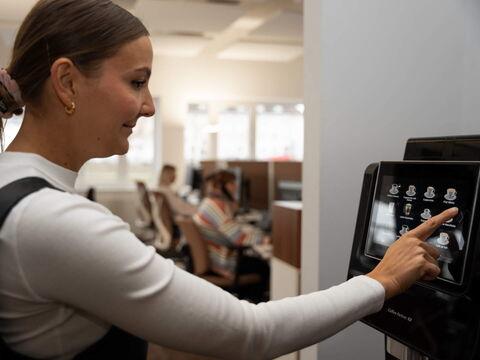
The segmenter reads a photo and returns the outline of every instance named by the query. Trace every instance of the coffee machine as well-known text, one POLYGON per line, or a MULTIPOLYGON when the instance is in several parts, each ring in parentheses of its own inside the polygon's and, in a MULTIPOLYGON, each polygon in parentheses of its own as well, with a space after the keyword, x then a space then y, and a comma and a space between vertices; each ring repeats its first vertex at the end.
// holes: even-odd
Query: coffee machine
POLYGON ((364 318, 363 322, 385 334, 385 359, 390 360, 412 360, 416 359, 445 360, 471 360, 480 358, 480 202, 478 198, 480 181, 480 136, 417 138, 408 140, 403 161, 382 162, 369 165, 365 171, 349 268, 348 277, 369 273, 381 259, 390 245, 405 233, 447 208, 455 206, 459 208, 459 214, 453 219, 445 223, 426 241, 440 251, 439 265, 442 271, 436 280, 429 282, 419 281, 404 293, 387 301, 379 312, 364 318))

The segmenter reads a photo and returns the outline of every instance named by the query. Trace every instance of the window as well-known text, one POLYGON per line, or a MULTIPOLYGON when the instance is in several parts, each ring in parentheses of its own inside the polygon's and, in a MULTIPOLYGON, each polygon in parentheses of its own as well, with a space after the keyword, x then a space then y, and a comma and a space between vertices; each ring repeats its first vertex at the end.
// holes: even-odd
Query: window
POLYGON ((157 175, 155 169, 156 152, 155 141, 155 118, 140 118, 132 134, 129 139, 130 147, 128 152, 125 156, 128 169, 126 176, 129 182, 132 183, 136 180, 143 180, 149 184, 156 183, 156 179, 157 175))
POLYGON ((12 118, 8 119, 3 119, 4 127, 4 150, 11 143, 17 134, 21 126, 23 119, 23 114, 19 116, 12 116, 12 118))
POLYGON ((227 108, 219 114, 218 136, 217 141, 218 145, 217 150, 217 158, 222 160, 233 159, 247 159, 251 158, 250 149, 250 122, 251 118, 247 106, 236 106, 227 108))
POLYGON ((128 163, 134 166, 150 165, 154 163, 155 151, 154 136, 152 136, 155 132, 155 123, 153 118, 139 118, 132 134, 129 138, 129 150, 126 156, 128 163))
POLYGON ((249 159, 262 160, 303 160, 304 117, 304 104, 287 103, 235 104, 207 104, 190 104, 185 131, 185 152, 187 161, 196 165, 202 160, 218 159, 223 160, 245 160, 249 159))
POLYGON ((150 185, 157 184, 157 177, 161 161, 160 145, 161 133, 161 125, 159 116, 160 112, 160 102, 158 98, 154 98, 154 102, 156 110, 155 116, 146 118, 144 117, 138 119, 135 127, 129 138, 129 150, 127 154, 120 156, 115 155, 107 158, 97 158, 89 160, 82 168, 79 174, 77 182, 77 187, 83 189, 93 186, 100 188, 107 188, 120 190, 133 188, 135 185, 135 180, 141 180, 150 185))
POLYGON ((139 118, 131 136, 129 138, 129 150, 127 154, 120 156, 117 155, 106 158, 97 158, 89 160, 82 168, 79 175, 78 186, 82 188, 91 186, 121 188, 126 188, 133 187, 135 180, 142 180, 150 184, 156 183, 156 146, 155 142, 156 134, 156 125, 155 118, 139 118))
POLYGON ((255 135, 256 139, 255 156, 257 160, 303 160, 303 137, 304 125, 303 112, 304 108, 302 104, 293 105, 279 104, 272 105, 264 104, 260 104, 256 106, 256 124, 255 135))
POLYGON ((188 110, 187 118, 184 137, 184 151, 186 162, 198 165, 203 160, 213 157, 211 146, 213 142, 210 138, 216 135, 216 128, 210 125, 208 109, 207 105, 203 104, 190 104, 188 110))

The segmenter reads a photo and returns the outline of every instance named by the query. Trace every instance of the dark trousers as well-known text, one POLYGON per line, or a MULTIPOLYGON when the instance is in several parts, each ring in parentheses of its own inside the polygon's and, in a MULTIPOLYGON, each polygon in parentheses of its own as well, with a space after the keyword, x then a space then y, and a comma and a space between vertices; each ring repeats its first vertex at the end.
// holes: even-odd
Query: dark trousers
POLYGON ((269 301, 270 268, 269 263, 261 258, 243 255, 239 258, 238 269, 238 274, 249 274, 254 273, 260 275, 261 281, 259 284, 249 285, 246 289, 239 291, 247 298, 253 302, 269 301))

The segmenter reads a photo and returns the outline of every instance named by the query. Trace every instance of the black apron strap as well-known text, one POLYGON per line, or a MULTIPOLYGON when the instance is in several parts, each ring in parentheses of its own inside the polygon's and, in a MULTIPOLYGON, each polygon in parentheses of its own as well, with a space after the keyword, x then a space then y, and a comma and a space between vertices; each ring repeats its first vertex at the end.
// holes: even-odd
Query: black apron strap
MULTIPOLYGON (((15 181, 6 185, 0 189, 0 230, 10 212, 22 199, 35 192, 46 187, 51 188, 56 188, 44 179, 37 177, 27 177, 15 181)), ((11 360, 34 360, 34 359, 15 353, 8 348, 4 341, 0 337, 0 359, 11 360)))
MULTIPOLYGON (((145 360, 147 357, 148 343, 142 339, 134 336, 116 327, 112 327, 104 337, 81 353, 75 356, 74 360, 87 360, 114 359, 137 360, 145 360)), ((60 191, 44 179, 37 177, 27 177, 15 181, 6 185, 0 189, 0 229, 12 209, 24 198, 31 194, 44 188, 52 188, 60 191)), ((10 349, 0 337, 0 360, 37 360, 32 358, 16 353, 10 349)))
POLYGON ((2 227, 5 220, 10 212, 17 203, 27 196, 41 189, 46 187, 55 189, 56 188, 44 179, 37 177, 26 177, 28 178, 23 178, 8 184, 0 189, 0 228, 2 227))

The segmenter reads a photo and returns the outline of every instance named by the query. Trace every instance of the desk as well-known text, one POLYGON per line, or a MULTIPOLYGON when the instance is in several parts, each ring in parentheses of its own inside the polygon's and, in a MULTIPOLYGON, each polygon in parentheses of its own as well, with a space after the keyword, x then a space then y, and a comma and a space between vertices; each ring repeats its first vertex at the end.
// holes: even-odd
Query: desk
POLYGON ((272 208, 272 238, 274 247, 273 256, 298 269, 300 269, 301 243, 301 225, 302 203, 298 201, 275 201, 272 208))
MULTIPOLYGON (((247 213, 235 216, 235 220, 242 225, 242 229, 245 231, 260 230, 266 234, 270 231, 264 227, 268 222, 268 213, 264 211, 255 210, 251 210, 247 213)), ((270 260, 272 256, 272 244, 257 244, 259 245, 254 245, 248 250, 246 250, 246 254, 251 256, 253 255, 249 254, 249 250, 251 250, 256 254, 252 256, 257 256, 259 256, 265 260, 270 260)))
MULTIPOLYGON (((298 201, 275 201, 272 208, 272 230, 273 256, 271 260, 271 299, 276 300, 287 297, 297 296, 300 292, 300 267, 301 245, 301 225, 302 203, 298 201)), ((276 359, 281 360, 297 360, 299 352, 295 352, 276 359)))
POLYGON ((235 220, 241 223, 246 224, 254 224, 259 223, 262 219, 264 215, 263 212, 258 210, 252 209, 246 213, 237 215, 235 216, 235 220))

